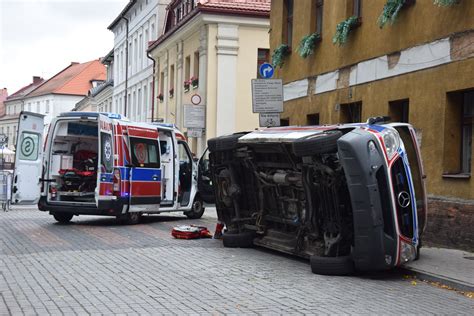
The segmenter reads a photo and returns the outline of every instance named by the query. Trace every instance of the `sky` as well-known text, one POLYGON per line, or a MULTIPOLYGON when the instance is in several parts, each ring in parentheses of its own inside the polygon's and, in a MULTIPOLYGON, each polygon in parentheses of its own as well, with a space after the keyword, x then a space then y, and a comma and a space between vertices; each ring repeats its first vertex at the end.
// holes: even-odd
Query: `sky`
POLYGON ((33 76, 39 76, 48 79, 68 66, 72 62, 85 62, 105 56, 113 47, 113 33, 107 29, 111 22, 118 16, 129 0, 0 0, 0 88, 7 87, 9 95, 31 83, 33 76))

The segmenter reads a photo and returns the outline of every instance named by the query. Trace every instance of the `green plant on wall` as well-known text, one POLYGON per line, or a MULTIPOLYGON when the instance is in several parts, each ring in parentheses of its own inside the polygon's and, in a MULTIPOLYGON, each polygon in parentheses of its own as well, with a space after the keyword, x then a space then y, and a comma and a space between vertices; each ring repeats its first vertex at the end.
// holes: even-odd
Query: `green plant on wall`
POLYGON ((320 35, 317 33, 313 33, 303 37, 301 41, 297 50, 299 54, 302 58, 306 58, 310 55, 313 54, 316 44, 320 38, 320 35))
POLYGON ((359 23, 359 20, 357 16, 352 16, 350 17, 344 21, 340 22, 336 27, 336 32, 333 38, 333 43, 341 46, 345 44, 347 41, 350 30, 359 23))
POLYGON ((290 47, 286 44, 282 44, 279 46, 273 51, 272 56, 272 65, 275 67, 279 66, 277 67, 281 68, 283 66, 286 56, 288 56, 290 52, 290 47))
POLYGON ((383 28, 389 21, 391 25, 392 24, 394 23, 397 17, 399 12, 403 6, 404 6, 407 1, 408 0, 387 0, 386 4, 385 4, 381 14, 378 19, 378 23, 380 28, 383 28))
POLYGON ((443 6, 447 7, 448 6, 452 6, 456 4, 459 4, 460 0, 434 0, 434 4, 439 6, 443 6))

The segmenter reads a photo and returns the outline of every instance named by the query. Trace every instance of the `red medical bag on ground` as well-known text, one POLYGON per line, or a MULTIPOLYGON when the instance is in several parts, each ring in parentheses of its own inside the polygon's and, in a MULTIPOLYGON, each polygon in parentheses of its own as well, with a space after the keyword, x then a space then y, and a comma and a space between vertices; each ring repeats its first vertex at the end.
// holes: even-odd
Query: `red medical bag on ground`
POLYGON ((178 239, 187 239, 208 238, 212 238, 212 235, 209 230, 205 227, 190 225, 181 225, 173 228, 171 234, 174 237, 178 239))

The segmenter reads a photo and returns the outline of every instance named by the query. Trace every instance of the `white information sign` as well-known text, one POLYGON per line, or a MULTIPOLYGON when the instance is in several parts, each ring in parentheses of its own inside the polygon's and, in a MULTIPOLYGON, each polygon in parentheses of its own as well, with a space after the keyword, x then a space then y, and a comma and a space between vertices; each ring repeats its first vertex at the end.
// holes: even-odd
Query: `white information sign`
POLYGON ((259 116, 259 126, 262 127, 273 127, 280 126, 280 114, 278 113, 260 113, 259 116))
POLYGON ((205 128, 205 106, 203 105, 184 105, 184 127, 187 128, 196 128, 201 129, 205 128))
POLYGON ((279 113, 283 112, 283 87, 281 79, 252 79, 252 107, 254 113, 279 113))
POLYGON ((198 128, 188 128, 187 132, 187 136, 193 138, 198 138, 202 137, 203 131, 202 129, 198 128))

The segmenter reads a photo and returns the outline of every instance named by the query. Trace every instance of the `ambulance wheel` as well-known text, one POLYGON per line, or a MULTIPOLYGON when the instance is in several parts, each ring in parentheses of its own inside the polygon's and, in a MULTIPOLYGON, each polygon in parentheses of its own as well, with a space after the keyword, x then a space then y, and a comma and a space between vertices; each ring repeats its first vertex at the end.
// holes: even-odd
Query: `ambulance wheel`
POLYGON ((197 219, 201 218, 205 210, 204 204, 202 199, 198 196, 196 196, 192 205, 192 210, 184 213, 189 219, 197 219))
POLYGON ((63 213, 54 213, 53 216, 57 222, 61 223, 62 224, 66 224, 70 222, 73 217, 73 214, 63 213))
POLYGON ((139 212, 129 212, 124 215, 121 215, 116 218, 123 224, 128 225, 132 225, 139 224, 141 220, 141 213, 139 212))

